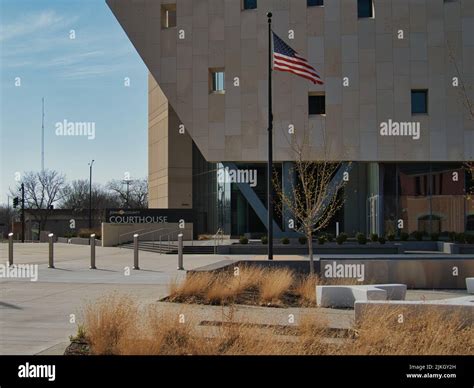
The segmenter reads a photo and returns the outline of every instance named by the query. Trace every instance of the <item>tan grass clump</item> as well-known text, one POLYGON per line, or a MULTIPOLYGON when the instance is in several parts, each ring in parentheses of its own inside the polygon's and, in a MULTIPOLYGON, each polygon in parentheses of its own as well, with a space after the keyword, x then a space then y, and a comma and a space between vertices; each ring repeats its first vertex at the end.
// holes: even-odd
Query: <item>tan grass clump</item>
POLYGON ((298 295, 300 302, 302 306, 316 306, 316 287, 320 281, 318 276, 314 275, 310 275, 306 276, 300 278, 296 284, 295 291, 296 295, 298 295))
POLYGON ((373 306, 363 318, 356 328, 356 340, 341 350, 344 354, 383 355, 465 355, 474 353, 474 325, 466 323, 465 317, 457 313, 444 314, 435 308, 428 308, 423 305, 423 309, 391 308, 387 306, 373 306))
POLYGON ((123 338, 127 337, 135 326, 138 313, 136 304, 128 296, 119 296, 113 294, 100 300, 93 304, 87 306, 84 312, 84 325, 86 328, 86 336, 93 350, 94 354, 99 354, 106 355, 117 354, 119 345, 123 338))
POLYGON ((291 270, 285 269, 270 269, 272 270, 267 270, 263 279, 260 286, 260 297, 262 302, 267 303, 273 303, 278 302, 284 293, 290 289, 294 281, 294 274, 291 270))
POLYGON ((203 297, 208 289, 210 288, 215 280, 215 275, 209 272, 200 272, 188 274, 185 280, 181 283, 177 285, 176 281, 171 283, 170 288, 170 300, 180 300, 185 299, 191 297, 203 297))

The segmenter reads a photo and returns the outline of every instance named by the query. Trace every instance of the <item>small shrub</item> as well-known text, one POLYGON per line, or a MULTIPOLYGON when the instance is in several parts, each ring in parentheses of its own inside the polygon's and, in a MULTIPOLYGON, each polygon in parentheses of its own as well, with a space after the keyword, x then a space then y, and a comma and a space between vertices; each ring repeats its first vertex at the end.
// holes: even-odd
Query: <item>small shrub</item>
POLYGON ((474 244, 474 235, 470 234, 467 234, 465 235, 466 241, 469 244, 474 244))
POLYGON ((466 237, 464 233, 456 233, 455 238, 455 242, 459 244, 464 244, 466 241, 466 237))
POLYGON ((325 237, 327 237, 327 241, 329 242, 333 242, 334 240, 334 236, 331 234, 329 234, 325 237))
POLYGON ((386 243, 386 238, 382 236, 381 235, 378 239, 378 241, 381 245, 385 245, 386 243))
POLYGON ((71 335, 69 338, 71 342, 83 342, 87 341, 87 337, 85 327, 83 324, 79 324, 77 329, 77 333, 76 336, 71 335))
POLYGON ((431 241, 435 242, 438 241, 439 241, 440 235, 437 233, 432 233, 430 237, 431 241))
POLYGON ((97 239, 100 239, 101 237, 101 230, 99 229, 95 229, 81 228, 77 234, 80 238, 90 238, 91 234, 95 234, 97 239))
POLYGON ((247 245, 249 241, 247 237, 243 236, 242 235, 239 239, 240 244, 245 245, 247 245))
POLYGON ((367 243, 367 239, 366 235, 362 233, 358 233, 356 236, 356 238, 359 244, 361 245, 365 245, 367 243))
POLYGON ((287 245, 290 244, 290 241, 288 237, 283 237, 281 241, 281 242, 283 245, 287 245))
POLYGON ((414 239, 417 241, 422 241, 423 239, 424 233, 421 231, 414 231, 413 234, 414 239))
POLYGON ((377 242, 379 239, 379 237, 377 233, 373 233, 372 235, 371 233, 370 240, 373 242, 377 242))
POLYGON ((319 245, 324 245, 326 243, 327 239, 326 235, 323 234, 323 235, 318 236, 317 240, 319 245))
POLYGON ((405 232, 402 232, 400 235, 401 242, 402 241, 408 241, 409 239, 409 234, 405 232))
POLYGON ((396 237, 394 233, 389 233, 387 236, 387 240, 391 242, 395 241, 395 237, 396 237))
POLYGON ((455 242, 456 238, 456 232, 448 232, 448 237, 451 242, 455 242))
POLYGON ((307 238, 306 236, 302 236, 298 238, 298 240, 301 245, 305 245, 307 242, 307 238))
POLYGON ((261 242, 263 245, 267 245, 268 243, 268 237, 266 236, 262 236, 261 238, 261 242))
POLYGON ((342 245, 345 241, 346 242, 348 237, 347 234, 343 233, 339 234, 336 238, 336 241, 338 245, 342 245))

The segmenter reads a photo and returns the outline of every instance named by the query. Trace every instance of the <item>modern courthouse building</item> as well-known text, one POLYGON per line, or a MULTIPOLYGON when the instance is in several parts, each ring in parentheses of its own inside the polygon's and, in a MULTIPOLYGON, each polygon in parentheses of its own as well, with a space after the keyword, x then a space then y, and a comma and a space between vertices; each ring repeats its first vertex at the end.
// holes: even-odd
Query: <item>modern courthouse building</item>
MULTIPOLYGON (((110 0, 106 1, 149 70, 149 195, 151 208, 193 208, 195 216, 195 234, 213 234, 219 228, 232 235, 265 233, 267 136, 268 118, 268 11, 273 12, 273 31, 318 70, 325 85, 317 85, 289 73, 273 72, 274 151, 275 167, 287 189, 295 156, 288 134, 301 138, 305 133, 309 147, 308 158, 351 162, 348 182, 344 189, 345 204, 328 228, 332 232, 337 221, 342 231, 386 234, 400 230, 408 233, 474 232, 474 206, 469 194, 473 183, 465 163, 474 160, 474 120, 466 106, 464 89, 473 102, 474 66, 474 0, 110 0), (236 179, 219 179, 233 169, 258 172, 255 185, 244 184, 236 179)), ((289 232, 285 220, 276 212, 277 233, 289 232)))

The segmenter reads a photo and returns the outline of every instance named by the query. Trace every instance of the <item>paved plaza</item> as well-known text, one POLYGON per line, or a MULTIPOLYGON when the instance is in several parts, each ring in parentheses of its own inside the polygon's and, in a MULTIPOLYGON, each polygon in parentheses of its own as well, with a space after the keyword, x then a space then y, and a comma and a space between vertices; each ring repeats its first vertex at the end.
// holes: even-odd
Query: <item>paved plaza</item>
MULTIPOLYGON (((14 264, 38 264, 38 280, 0 278, 0 354, 62 354, 67 344, 68 337, 77 332, 77 322, 81 322, 81 311, 84 305, 110 293, 116 292, 130 296, 144 304, 155 303, 168 294, 168 286, 173 279, 182 279, 186 272, 177 270, 177 255, 163 255, 147 252, 140 252, 140 271, 133 270, 133 251, 119 248, 96 248, 96 260, 97 270, 90 270, 90 246, 55 244, 55 269, 48 268, 48 244, 15 244, 14 264), (71 313, 75 316, 76 322, 71 322, 71 313)), ((238 308, 242 317, 247 317, 254 322, 270 324, 284 324, 289 314, 298 314, 298 309, 268 309, 248 306, 238 308)), ((255 256, 195 255, 186 255, 184 259, 185 269, 192 269, 225 260, 255 259, 255 256)), ((349 327, 353 317, 353 310, 340 310, 320 309, 333 327, 349 327)), ((407 300, 425 300, 457 297, 464 293, 455 291, 436 292, 419 290, 407 292, 407 300)), ((169 305, 178 311, 185 307, 194 310, 193 314, 211 320, 219 320, 222 313, 221 307, 205 306, 183 306, 169 305)), ((5 264, 8 257, 7 244, 0 244, 0 263, 5 264)))

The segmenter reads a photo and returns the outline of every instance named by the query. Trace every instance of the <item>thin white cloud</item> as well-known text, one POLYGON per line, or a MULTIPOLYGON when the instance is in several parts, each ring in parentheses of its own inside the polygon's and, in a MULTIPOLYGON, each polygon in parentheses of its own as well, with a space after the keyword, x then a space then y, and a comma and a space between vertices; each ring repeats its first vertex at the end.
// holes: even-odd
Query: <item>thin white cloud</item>
POLYGON ((24 17, 9 24, 3 25, 0 28, 0 41, 4 42, 13 39, 22 37, 26 35, 30 35, 38 31, 42 31, 65 21, 63 17, 59 15, 54 11, 50 10, 34 14, 25 15, 24 17))
POLYGON ((58 14, 54 11, 44 11, 40 13, 26 15, 5 26, 0 29, 0 39, 2 46, 0 53, 0 61, 3 67, 12 70, 17 68, 21 71, 33 71, 37 74, 54 74, 58 77, 69 80, 101 77, 127 69, 136 54, 131 43, 116 32, 99 30, 94 26, 87 25, 81 28, 75 40, 69 38, 69 27, 74 28, 75 23, 80 20, 79 15, 58 14))

